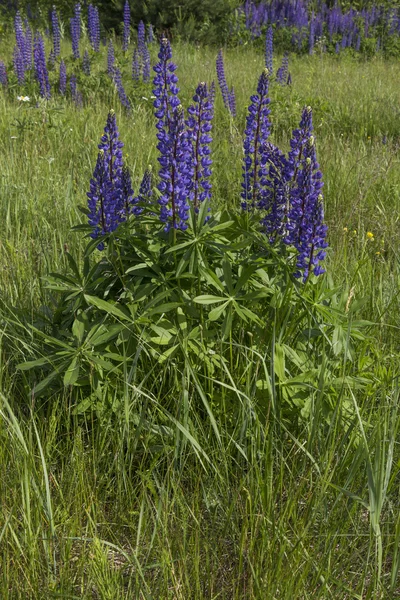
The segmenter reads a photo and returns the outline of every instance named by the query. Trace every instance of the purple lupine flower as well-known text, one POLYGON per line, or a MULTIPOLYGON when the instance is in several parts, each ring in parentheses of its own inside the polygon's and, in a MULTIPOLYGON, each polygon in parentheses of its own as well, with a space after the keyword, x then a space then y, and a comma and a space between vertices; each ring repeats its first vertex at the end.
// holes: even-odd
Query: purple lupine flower
POLYGON ((177 96, 179 89, 177 85, 178 79, 175 73, 176 65, 171 62, 172 54, 170 42, 164 37, 160 43, 159 61, 153 68, 155 72, 153 93, 157 97, 154 101, 158 142, 157 147, 160 153, 158 160, 161 166, 159 174, 161 180, 158 186, 161 196, 158 202, 161 206, 160 217, 161 221, 166 224, 165 228, 166 232, 172 227, 176 229, 186 229, 189 209, 188 199, 192 173, 191 156, 191 144, 185 129, 183 109, 177 96))
POLYGON ((70 83, 70 90, 72 98, 75 100, 75 99, 77 92, 77 79, 75 75, 71 75, 69 85, 70 83))
POLYGON ((56 57, 60 56, 60 41, 61 37, 60 30, 58 15, 55 7, 54 6, 51 12, 52 33, 53 35, 53 46, 54 56, 56 57))
POLYGON ((143 58, 144 56, 144 51, 146 47, 145 34, 145 26, 142 20, 139 22, 138 29, 138 47, 139 53, 143 58))
POLYGON ((8 83, 8 81, 7 70, 4 62, 2 61, 0 61, 0 82, 3 87, 7 87, 8 83))
POLYGON ((25 21, 25 34, 24 53, 24 58, 25 70, 32 70, 32 52, 33 40, 32 31, 27 21, 25 21))
POLYGON ((24 57, 25 37, 22 18, 19 11, 17 11, 14 22, 16 44, 19 50, 22 57, 24 57))
MULTIPOLYGON (((100 143, 98 146, 99 149, 104 151, 109 180, 111 181, 114 190, 118 192, 120 188, 123 162, 122 157, 122 149, 124 145, 119 138, 119 133, 116 120, 116 116, 114 110, 110 110, 108 114, 107 121, 100 143)), ((119 205, 120 201, 118 194, 114 194, 114 204, 116 208, 121 209, 119 205)))
POLYGON ((221 92, 224 104, 227 109, 230 110, 230 94, 228 86, 226 79, 223 59, 222 50, 219 50, 218 55, 216 61, 216 67, 217 77, 221 92))
POLYGON ((125 53, 128 49, 130 37, 130 18, 131 20, 130 6, 128 0, 125 1, 125 2, 123 14, 123 50, 125 53))
POLYGON ((65 62, 62 58, 60 62, 59 73, 59 90, 61 95, 65 95, 66 91, 67 83, 67 74, 65 62))
POLYGON ((81 33, 81 7, 79 3, 77 3, 74 8, 74 17, 70 19, 70 27, 72 43, 72 47, 73 55, 75 59, 79 59, 80 57, 79 45, 81 33))
POLYGON ((267 214, 261 219, 261 224, 266 234, 268 235, 270 243, 273 244, 278 240, 282 240, 285 233, 286 221, 288 206, 288 184, 287 161, 286 157, 279 149, 267 141, 264 145, 261 160, 261 166, 263 175, 261 179, 262 190, 261 191, 261 199, 257 208, 265 210, 267 214))
POLYGON ((325 240, 327 229, 323 222, 323 199, 321 191, 323 185, 322 176, 316 158, 314 139, 312 135, 312 112, 310 107, 306 107, 303 111, 300 128, 294 131, 287 163, 287 174, 291 179, 291 186, 289 198, 289 210, 287 216, 286 234, 285 243, 294 246, 298 252, 295 277, 303 277, 303 282, 306 282, 312 272, 316 275, 323 273, 323 269, 319 264, 325 257, 324 249, 328 246, 325 240))
POLYGON ((243 146, 244 150, 243 179, 241 196, 243 200, 242 205, 242 209, 247 210, 253 208, 261 201, 261 180, 265 173, 261 167, 262 157, 264 151, 264 147, 270 134, 269 107, 269 70, 266 68, 261 75, 258 82, 257 90, 257 94, 251 96, 251 103, 248 108, 248 115, 246 118, 245 138, 243 146))
POLYGON ((18 45, 15 45, 13 53, 13 59, 14 71, 17 77, 18 83, 19 85, 23 85, 25 80, 25 68, 23 56, 18 45))
POLYGON ((99 17, 98 8, 90 4, 88 8, 88 34, 90 43, 92 47, 95 52, 99 52, 100 48, 100 22, 99 17))
POLYGON ((41 97, 49 99, 51 95, 50 86, 46 61, 46 57, 44 43, 43 39, 39 32, 36 32, 34 40, 34 61, 35 77, 39 83, 40 93, 41 97))
POLYGON ((113 76, 114 70, 115 56, 113 44, 111 38, 109 41, 107 56, 107 71, 108 75, 113 76))
POLYGON ((151 197, 153 193, 152 188, 152 170, 150 165, 146 170, 143 176, 139 189, 139 194, 137 198, 139 202, 143 203, 145 202, 149 202, 151 197))
POLYGON ((137 50, 138 49, 135 49, 133 54, 132 65, 132 77, 134 81, 135 82, 139 82, 140 78, 140 67, 139 54, 137 50))
POLYGON ((265 51, 265 65, 271 75, 273 72, 273 30, 271 24, 268 28, 266 36, 265 51))
POLYGON ((134 191, 132 185, 130 173, 128 167, 124 164, 122 168, 121 179, 121 184, 120 189, 122 210, 124 216, 124 220, 127 220, 130 214, 134 212, 135 204, 138 200, 134 196, 134 191))
POLYGON ((284 85, 287 83, 288 75, 288 69, 289 59, 287 54, 285 54, 283 58, 281 67, 277 70, 276 76, 276 80, 280 85, 284 85))
POLYGON ((147 46, 144 47, 143 66, 143 82, 148 83, 151 79, 151 70, 150 57, 150 53, 147 47, 147 46))
POLYGON ((113 78, 121 103, 127 110, 129 113, 131 110, 131 105, 124 88, 122 80, 122 76, 121 72, 119 68, 115 67, 114 69, 113 78))
POLYGON ((90 76, 91 72, 91 68, 89 54, 87 50, 86 49, 83 57, 82 68, 85 75, 90 76))
MULTIPOLYGON (((94 239, 114 230, 116 225, 114 210, 113 187, 108 175, 108 167, 106 160, 105 152, 101 149, 98 154, 96 165, 90 183, 90 191, 87 193, 89 214, 88 219, 89 225, 94 228, 90 236, 94 239)), ((100 250, 104 248, 103 242, 98 247, 100 250)))
POLYGON ((152 24, 149 24, 148 29, 147 42, 148 44, 152 44, 154 41, 154 33, 152 24))
POLYGON ((212 127, 211 123, 213 116, 213 105, 210 101, 206 83, 203 82, 199 84, 193 97, 194 105, 191 105, 188 109, 189 116, 186 123, 192 147, 193 180, 190 195, 195 211, 198 212, 199 208, 199 203, 211 198, 211 184, 208 180, 212 173, 211 169, 212 161, 210 158, 211 151, 209 146, 212 140, 210 134, 212 127))

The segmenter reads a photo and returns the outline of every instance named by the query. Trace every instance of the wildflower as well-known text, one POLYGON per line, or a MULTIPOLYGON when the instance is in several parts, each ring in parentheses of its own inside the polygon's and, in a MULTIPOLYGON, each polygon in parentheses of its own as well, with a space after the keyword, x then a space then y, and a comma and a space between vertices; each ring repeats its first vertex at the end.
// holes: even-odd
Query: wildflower
POLYGON ((79 3, 77 3, 74 8, 74 17, 70 19, 70 30, 71 34, 72 46, 73 55, 75 59, 79 59, 80 57, 79 45, 81 33, 81 7, 79 3))
POLYGON ((130 36, 130 20, 131 16, 130 12, 130 8, 128 0, 125 1, 123 16, 123 50, 125 53, 128 49, 130 36))
POLYGON ((115 56, 113 44, 111 38, 109 41, 107 56, 107 71, 108 75, 112 76, 114 71, 115 56))
POLYGON ((251 96, 251 103, 248 108, 248 115, 246 119, 245 139, 243 145, 244 149, 243 178, 241 197, 243 198, 242 207, 245 210, 254 207, 260 200, 260 160, 264 145, 268 138, 270 133, 269 110, 268 106, 270 102, 268 95, 269 89, 269 81, 268 70, 265 69, 259 79, 257 89, 257 94, 251 96))
POLYGON ((280 85, 284 85, 287 82, 288 78, 288 67, 289 61, 288 56, 286 53, 283 58, 281 67, 277 70, 276 76, 276 80, 280 85))
POLYGON ((210 134, 212 127, 211 123, 213 116, 213 106, 209 99, 209 95, 206 83, 203 82, 199 84, 193 97, 194 104, 188 108, 189 117, 186 122, 187 127, 192 146, 193 184, 190 195, 192 201, 196 212, 198 211, 199 203, 211 198, 211 185, 210 181, 212 160, 210 158, 211 151, 209 146, 212 140, 210 134))
POLYGON ((183 109, 177 95, 179 91, 177 85, 178 79, 175 74, 176 66, 171 60, 172 53, 169 41, 164 37, 160 43, 159 61, 153 68, 155 72, 153 93, 157 97, 154 101, 158 142, 157 147, 160 153, 158 160, 161 166, 159 174, 161 180, 158 186, 161 196, 158 202, 161 206, 160 219, 165 224, 165 231, 169 230, 171 226, 177 229, 186 229, 189 209, 188 201, 189 189, 191 182, 191 159, 192 147, 185 128, 183 109))
POLYGON ((17 100, 21 102, 29 102, 30 100, 31 99, 27 96, 17 96, 17 100))
POLYGON ((268 28, 266 36, 265 51, 265 65, 268 70, 268 71, 271 75, 273 72, 273 30, 271 24, 268 28))
POLYGON ((348 228, 346 227, 344 227, 343 230, 346 234, 348 232, 348 228))
POLYGON ((36 78, 39 83, 40 91, 40 95, 44 98, 50 98, 51 95, 50 90, 50 86, 46 62, 46 57, 45 53, 44 42, 42 36, 37 32, 34 39, 34 60, 35 74, 36 78))
POLYGON ((55 7, 54 6, 51 12, 51 18, 53 37, 53 48, 54 56, 56 57, 60 56, 60 36, 61 38, 60 29, 58 15, 55 7))
POLYGON ((59 69, 59 91, 61 95, 65 95, 66 91, 67 81, 67 74, 66 67, 65 63, 63 59, 61 59, 59 69))
POLYGON ((98 8, 90 4, 88 8, 88 34, 90 43, 92 47, 95 52, 99 52, 100 48, 100 22, 99 17, 98 8))
POLYGON ((152 44, 154 41, 154 37, 153 26, 150 24, 149 23, 148 30, 147 43, 150 44, 152 44))
POLYGON ((3 61, 0 61, 0 82, 3 87, 6 87, 8 84, 8 79, 7 70, 5 65, 3 61))
POLYGON ((216 65, 217 77, 225 107, 230 111, 231 103, 231 98, 230 93, 226 79, 223 59, 222 50, 219 50, 218 55, 216 61, 216 65))
POLYGON ((368 231, 366 235, 367 239, 370 241, 374 241, 374 234, 372 232, 368 231))
MULTIPOLYGON (((87 193, 89 214, 88 219, 89 225, 94 229, 90 236, 94 239, 111 231, 115 228, 116 223, 112 198, 112 185, 108 176, 105 154, 102 150, 98 154, 97 160, 93 176, 90 181, 90 191, 87 193)), ((103 244, 99 244, 99 249, 104 248, 103 244)))
POLYGON ((14 71, 17 77, 18 83, 19 85, 23 85, 25 80, 25 73, 24 60, 20 48, 16 45, 13 52, 13 59, 14 71))
POLYGON ((131 109, 131 105, 124 88, 122 80, 122 76, 121 72, 119 68, 115 67, 114 69, 113 78, 121 103, 130 113, 131 109))

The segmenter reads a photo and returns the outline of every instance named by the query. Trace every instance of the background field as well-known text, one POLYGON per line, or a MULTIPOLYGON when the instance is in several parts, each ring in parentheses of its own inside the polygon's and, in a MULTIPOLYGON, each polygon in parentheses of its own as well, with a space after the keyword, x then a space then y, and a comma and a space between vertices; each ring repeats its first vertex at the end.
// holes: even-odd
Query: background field
MULTIPOLYGON (((204 467, 194 451, 180 451, 178 464, 176 439, 158 432, 154 443, 151 417, 157 429, 158 399, 137 383, 129 399, 133 416, 139 403, 149 402, 153 407, 148 428, 136 438, 138 423, 111 409, 100 421, 88 413, 76 416, 67 391, 36 414, 35 399, 18 396, 18 377, 9 348, 10 329, 4 324, 1 380, 0 467, 0 512, 1 598, 47 598, 295 599, 400 598, 397 575, 400 562, 399 469, 397 401, 399 296, 400 119, 399 62, 376 59, 366 62, 347 56, 314 55, 289 59, 293 85, 271 87, 272 141, 285 150, 305 104, 313 108, 318 158, 324 178, 324 194, 330 246, 326 275, 346 298, 359 302, 358 318, 371 321, 364 351, 378 361, 372 393, 354 392, 354 418, 350 427, 343 429, 336 410, 329 423, 323 424, 317 405, 307 419, 289 429, 252 418, 250 398, 243 398, 246 449, 239 453, 234 436, 224 435, 218 444, 209 428, 199 421, 194 427, 210 460, 204 467)), ((33 312, 46 296, 41 277, 51 271, 67 271, 66 248, 80 261, 84 245, 82 235, 69 229, 84 219, 77 207, 84 203, 108 109, 114 107, 136 191, 147 164, 157 170, 154 121, 150 85, 135 93, 133 115, 125 115, 111 87, 103 88, 105 60, 94 65, 87 101, 81 110, 64 100, 17 102, 18 89, 0 97, 0 285, 2 306, 33 312)), ((230 119, 218 92, 213 137, 213 205, 239 211, 243 131, 248 102, 264 64, 263 54, 248 46, 224 51, 227 79, 236 90, 238 117, 230 119)), ((198 81, 215 79, 215 50, 176 43, 173 48, 183 103, 187 105, 198 81)), ((242 349, 237 374, 251 358, 242 349)), ((238 380, 234 374, 231 382, 234 390, 238 380)), ((152 64, 158 49, 152 47, 152 64)), ((3 40, 3 56, 9 51, 3 40)))

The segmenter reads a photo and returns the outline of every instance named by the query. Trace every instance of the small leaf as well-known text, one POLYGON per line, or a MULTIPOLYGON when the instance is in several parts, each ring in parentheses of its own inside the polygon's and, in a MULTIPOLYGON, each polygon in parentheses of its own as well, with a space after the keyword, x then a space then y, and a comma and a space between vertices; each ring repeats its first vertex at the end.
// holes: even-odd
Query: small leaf
POLYGON ((206 305, 215 303, 226 302, 226 297, 215 296, 213 295, 201 295, 194 298, 194 302, 198 303, 199 304, 204 304, 206 305))
POLYGON ((215 308, 209 312, 208 317, 209 321, 214 321, 216 320, 222 315, 226 308, 229 303, 229 301, 226 302, 220 306, 215 308))
POLYGON ((66 386, 70 386, 74 385, 77 380, 79 376, 80 366, 79 360, 77 356, 75 356, 69 366, 65 373, 64 378, 64 385, 66 386))
POLYGON ((86 295, 85 293, 84 297, 87 303, 94 306, 107 313, 126 321, 131 321, 131 318, 123 312, 115 305, 110 302, 106 301, 94 296, 86 295))

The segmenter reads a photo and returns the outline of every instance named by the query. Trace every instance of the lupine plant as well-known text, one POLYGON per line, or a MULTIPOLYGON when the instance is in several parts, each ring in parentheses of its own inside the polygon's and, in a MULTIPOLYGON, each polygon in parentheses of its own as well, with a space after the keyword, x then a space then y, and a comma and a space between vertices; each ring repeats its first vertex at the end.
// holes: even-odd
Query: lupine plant
POLYGON ((109 41, 107 55, 107 72, 109 76, 113 76, 114 71, 115 55, 113 43, 111 39, 109 41))
POLYGON ((80 59, 80 53, 79 46, 81 34, 81 7, 79 3, 77 3, 74 8, 74 16, 70 20, 70 30, 71 34, 72 46, 73 55, 75 59, 80 59))
POLYGON ((61 59, 59 69, 59 90, 60 94, 64 96, 66 92, 67 84, 67 74, 66 65, 63 59, 61 59))
POLYGON ((0 82, 3 87, 7 87, 8 83, 7 69, 3 61, 0 61, 0 82))
POLYGON ((130 20, 131 16, 130 11, 130 6, 128 0, 126 0, 124 5, 123 18, 123 50, 125 53, 128 49, 130 38, 130 20))
POLYGON ((225 107, 228 109, 232 116, 236 116, 236 101, 234 89, 229 90, 226 78, 222 50, 219 50, 218 55, 216 61, 216 67, 217 77, 223 100, 225 107))
POLYGON ((98 8, 93 6, 94 5, 89 4, 88 11, 88 32, 89 40, 93 50, 96 52, 100 52, 100 22, 99 17, 98 8))
POLYGON ((51 94, 47 67, 45 50, 44 43, 42 36, 37 32, 34 39, 34 63, 35 75, 37 80, 39 84, 40 91, 40 95, 44 98, 50 98, 51 94))
POLYGON ((60 43, 61 37, 59 21, 56 9, 54 7, 51 13, 52 32, 53 40, 53 46, 54 56, 56 57, 60 56, 61 49, 60 48, 60 43))

